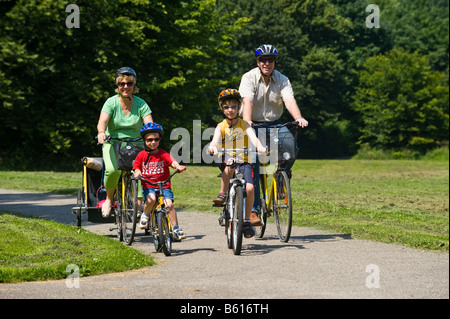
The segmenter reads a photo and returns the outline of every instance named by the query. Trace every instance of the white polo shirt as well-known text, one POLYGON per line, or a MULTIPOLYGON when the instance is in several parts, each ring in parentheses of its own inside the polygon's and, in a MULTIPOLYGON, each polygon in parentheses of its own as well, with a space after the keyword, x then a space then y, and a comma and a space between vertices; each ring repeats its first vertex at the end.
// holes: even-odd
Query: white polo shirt
POLYGON ((253 98, 252 121, 262 121, 269 122, 277 120, 280 118, 283 112, 283 101, 294 96, 291 84, 288 78, 276 70, 273 71, 269 85, 266 85, 258 67, 256 67, 243 75, 241 79, 239 90, 242 97, 246 97, 253 98))

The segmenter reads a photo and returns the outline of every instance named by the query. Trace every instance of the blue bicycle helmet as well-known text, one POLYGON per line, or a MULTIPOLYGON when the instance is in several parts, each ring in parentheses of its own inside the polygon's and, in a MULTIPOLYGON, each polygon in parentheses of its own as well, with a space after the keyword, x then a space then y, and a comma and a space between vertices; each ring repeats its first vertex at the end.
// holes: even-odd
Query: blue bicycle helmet
POLYGON ((162 138, 163 134, 163 130, 162 126, 156 123, 150 122, 148 123, 143 125, 141 129, 140 130, 140 134, 143 138, 147 133, 151 132, 155 132, 159 133, 162 138))
POLYGON ((129 67, 121 67, 123 68, 119 68, 116 73, 115 79, 117 79, 119 75, 131 75, 137 78, 136 72, 133 69, 129 67))
POLYGON ((261 56, 273 56, 277 57, 278 55, 278 50, 273 46, 269 44, 264 44, 257 48, 255 52, 255 57, 257 58, 261 56))

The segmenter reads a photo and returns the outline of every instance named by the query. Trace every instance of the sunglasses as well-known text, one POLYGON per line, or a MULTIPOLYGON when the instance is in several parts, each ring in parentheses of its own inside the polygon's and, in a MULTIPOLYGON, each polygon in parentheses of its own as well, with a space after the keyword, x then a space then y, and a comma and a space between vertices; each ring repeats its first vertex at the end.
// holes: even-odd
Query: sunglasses
POLYGON ((238 105, 234 104, 234 105, 227 106, 223 106, 224 111, 225 110, 230 109, 228 108, 234 109, 238 108, 238 105))
POLYGON ((132 82, 121 82, 117 84, 119 85, 117 86, 121 87, 125 87, 126 84, 128 87, 134 86, 134 83, 132 82))
POLYGON ((264 64, 267 62, 271 63, 270 64, 274 62, 275 60, 275 58, 260 58, 259 61, 260 62, 264 64))
POLYGON ((147 138, 146 141, 149 142, 158 142, 162 139, 160 138, 147 138))

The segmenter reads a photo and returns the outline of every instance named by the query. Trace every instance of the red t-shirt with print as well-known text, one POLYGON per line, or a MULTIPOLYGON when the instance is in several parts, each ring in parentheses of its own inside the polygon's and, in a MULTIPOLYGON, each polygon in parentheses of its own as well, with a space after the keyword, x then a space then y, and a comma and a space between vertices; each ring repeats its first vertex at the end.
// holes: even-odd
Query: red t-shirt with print
MULTIPOLYGON (((138 169, 142 172, 142 176, 152 182, 157 182, 166 180, 170 176, 170 172, 169 168, 175 160, 169 153, 161 149, 159 149, 157 153, 149 155, 149 152, 145 150, 140 152, 137 156, 133 165, 133 169, 138 169)), ((143 188, 159 188, 156 186, 150 185, 147 183, 143 182, 143 188)), ((170 181, 162 188, 170 188, 170 181)))

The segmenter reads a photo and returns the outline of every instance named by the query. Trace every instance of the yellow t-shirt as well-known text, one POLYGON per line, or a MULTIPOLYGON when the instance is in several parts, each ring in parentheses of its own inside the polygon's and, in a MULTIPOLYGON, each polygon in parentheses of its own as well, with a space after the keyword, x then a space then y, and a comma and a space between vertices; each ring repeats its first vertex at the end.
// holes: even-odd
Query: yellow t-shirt
MULTIPOLYGON (((221 123, 217 124, 220 127, 222 135, 222 148, 228 149, 232 148, 236 148, 240 149, 244 147, 250 150, 248 137, 245 131, 246 129, 247 122, 238 117, 238 123, 231 129, 225 118, 221 123)), ((239 158, 237 160, 240 162, 248 162, 248 154, 244 155, 242 151, 238 153, 239 158)), ((230 155, 235 156, 234 153, 230 155)))

